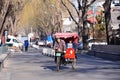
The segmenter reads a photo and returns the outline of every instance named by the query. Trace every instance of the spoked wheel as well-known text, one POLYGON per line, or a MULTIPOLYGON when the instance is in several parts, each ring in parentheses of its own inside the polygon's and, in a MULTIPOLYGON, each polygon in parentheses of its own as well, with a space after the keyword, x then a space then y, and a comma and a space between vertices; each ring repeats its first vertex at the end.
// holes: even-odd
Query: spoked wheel
POLYGON ((76 63, 76 59, 77 58, 73 59, 72 64, 72 69, 75 69, 76 63))
POLYGON ((57 57, 56 66, 56 70, 59 71, 60 69, 60 57, 57 57))

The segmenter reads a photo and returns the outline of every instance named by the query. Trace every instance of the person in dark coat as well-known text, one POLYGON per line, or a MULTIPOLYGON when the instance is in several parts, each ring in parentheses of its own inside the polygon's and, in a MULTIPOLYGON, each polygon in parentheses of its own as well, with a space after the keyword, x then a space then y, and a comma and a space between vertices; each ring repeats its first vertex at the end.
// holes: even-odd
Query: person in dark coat
POLYGON ((25 51, 29 51, 28 50, 29 43, 28 40, 26 40, 24 41, 25 51))

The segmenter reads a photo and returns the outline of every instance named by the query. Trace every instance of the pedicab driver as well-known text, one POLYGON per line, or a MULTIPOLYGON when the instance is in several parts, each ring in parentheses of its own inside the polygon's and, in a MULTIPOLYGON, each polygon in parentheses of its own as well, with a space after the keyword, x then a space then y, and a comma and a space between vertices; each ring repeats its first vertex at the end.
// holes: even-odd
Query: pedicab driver
MULTIPOLYGON (((55 45, 54 43, 54 48, 55 52, 59 51, 57 52, 62 52, 66 50, 66 48, 65 41, 60 39, 61 38, 56 38, 55 45)), ((63 61, 63 63, 65 59, 62 57, 61 57, 63 61)), ((55 57, 55 63, 56 61, 56 55, 55 57)))

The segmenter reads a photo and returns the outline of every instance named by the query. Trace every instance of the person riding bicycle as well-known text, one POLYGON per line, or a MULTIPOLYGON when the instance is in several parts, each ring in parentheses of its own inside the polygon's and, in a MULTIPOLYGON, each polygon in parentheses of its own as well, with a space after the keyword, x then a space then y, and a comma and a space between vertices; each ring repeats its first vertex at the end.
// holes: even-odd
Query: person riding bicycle
MULTIPOLYGON (((56 38, 55 45, 54 43, 54 48, 55 52, 64 52, 66 49, 65 41, 59 38, 56 38)), ((61 59, 64 64, 65 60, 64 55, 63 54, 61 58, 61 59)), ((56 63, 56 58, 57 58, 55 55, 55 61, 56 63)))

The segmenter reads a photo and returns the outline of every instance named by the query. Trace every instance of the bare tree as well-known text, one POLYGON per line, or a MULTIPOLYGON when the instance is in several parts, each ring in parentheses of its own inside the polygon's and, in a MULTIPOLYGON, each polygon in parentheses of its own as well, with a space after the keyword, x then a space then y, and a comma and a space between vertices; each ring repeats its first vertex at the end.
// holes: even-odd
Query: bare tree
MULTIPOLYGON (((7 17, 8 10, 9 6, 10 0, 6 1, 8 0, 6 0, 2 3, 4 4, 0 3, 2 4, 1 7, 0 20, 0 35, 2 33, 4 24, 7 17)), ((4 0, 0 1, 2 2, 2 1, 4 0)))
POLYGON ((52 32, 54 32, 58 31, 58 33, 61 29, 61 23, 62 19, 61 21, 61 15, 62 15, 60 11, 60 7, 58 6, 60 2, 56 0, 52 1, 54 0, 45 0, 47 1, 41 0, 41 2, 40 0, 41 4, 39 4, 38 8, 39 6, 39 10, 35 13, 37 13, 36 18, 36 22, 35 20, 37 29, 38 30, 42 32, 44 31, 44 34, 48 35, 49 34, 52 32), (55 4, 56 3, 58 4, 55 4))
POLYGON ((81 38, 82 36, 82 38, 84 49, 87 49, 87 45, 88 45, 87 41, 88 37, 88 33, 87 20, 87 14, 88 8, 97 0, 90 0, 92 1, 86 0, 77 0, 78 9, 76 6, 73 2, 70 1, 72 0, 67 0, 67 2, 73 7, 76 12, 77 16, 78 19, 77 20, 75 16, 74 18, 74 16, 65 2, 66 0, 61 0, 61 2, 68 12, 70 16, 75 23, 78 27, 78 34, 81 38))
MULTIPOLYGON (((11 25, 9 25, 9 28, 12 28, 12 30, 11 33, 13 33, 13 31, 15 30, 16 25, 15 25, 18 20, 17 20, 17 16, 19 12, 20 12, 23 6, 21 6, 22 3, 21 3, 21 0, 3 0, 4 2, 3 2, 3 5, 1 5, 1 14, 0 14, 0 17, 1 19, 0 19, 1 21, 0 21, 1 23, 0 23, 0 33, 2 33, 3 30, 4 30, 4 24, 7 23, 9 24, 9 21, 10 21, 10 23, 11 25), (9 18, 9 20, 7 20, 9 18), (13 26, 10 26, 13 25, 13 26), (14 27, 14 29, 13 28, 14 27)), ((1 4, 2 4, 2 3, 1 4)))

